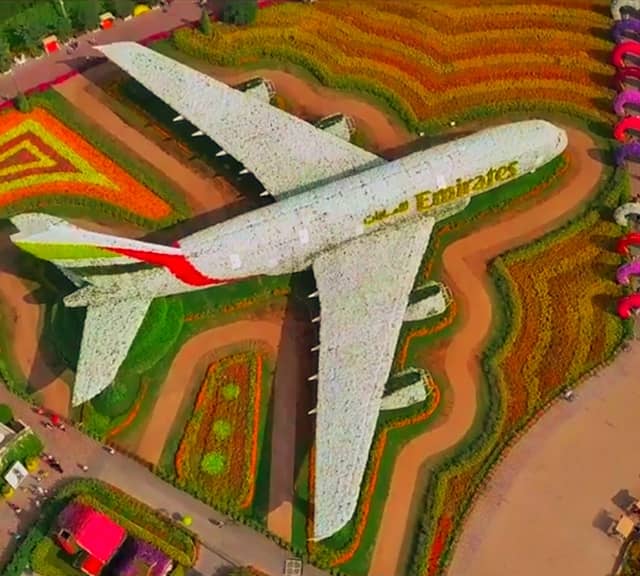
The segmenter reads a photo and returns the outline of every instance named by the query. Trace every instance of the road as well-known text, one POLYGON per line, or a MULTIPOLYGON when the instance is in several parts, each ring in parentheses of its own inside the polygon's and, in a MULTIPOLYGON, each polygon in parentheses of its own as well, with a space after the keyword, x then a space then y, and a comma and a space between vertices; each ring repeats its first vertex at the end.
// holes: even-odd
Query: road
MULTIPOLYGON (((55 54, 43 56, 37 60, 31 59, 24 63, 15 67, 12 73, 0 76, 0 108, 4 102, 14 98, 18 91, 25 92, 35 87, 52 82, 87 64, 86 56, 98 56, 89 41, 106 44, 119 41, 142 41, 154 35, 172 31, 175 29, 199 21, 201 11, 197 0, 173 0, 167 13, 158 8, 129 21, 117 20, 111 29, 92 32, 78 37, 79 47, 71 54, 67 54, 64 47, 55 54)), ((225 0, 207 0, 207 8, 214 14, 220 10, 225 0)))
MULTIPOLYGON (((16 416, 34 428, 44 441, 46 452, 54 454, 61 462, 65 478, 79 477, 85 474, 112 484, 144 502, 155 510, 165 510, 171 514, 189 515, 194 519, 191 528, 197 533, 203 542, 201 553, 195 568, 196 573, 209 575, 232 565, 252 565, 273 576, 281 574, 285 561, 291 555, 266 537, 245 526, 227 523, 223 528, 217 528, 211 524, 210 519, 224 519, 224 517, 189 495, 178 490, 152 474, 147 468, 121 454, 109 455, 98 443, 69 426, 65 432, 45 429, 40 423, 42 417, 38 416, 27 403, 9 393, 4 385, 0 385, 0 402, 11 406, 16 416), (80 469, 80 465, 88 465, 88 471, 84 474, 80 469)), ((16 544, 9 533, 26 530, 37 510, 24 493, 18 492, 14 501, 25 510, 18 518, 5 503, 0 503, 0 549, 4 551, 1 560, 5 561, 16 544)), ((307 564, 304 569, 305 576, 319 576, 327 574, 307 564)), ((62 477, 58 475, 47 479, 43 486, 51 486, 62 477)))

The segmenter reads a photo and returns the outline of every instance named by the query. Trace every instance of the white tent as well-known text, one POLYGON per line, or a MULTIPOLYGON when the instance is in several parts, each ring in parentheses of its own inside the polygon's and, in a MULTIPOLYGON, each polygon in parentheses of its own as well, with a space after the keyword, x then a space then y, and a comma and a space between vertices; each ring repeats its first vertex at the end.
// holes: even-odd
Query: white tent
POLYGON ((29 474, 25 467, 19 461, 14 463, 7 473, 5 474, 4 479, 13 489, 17 489, 23 481, 29 474))

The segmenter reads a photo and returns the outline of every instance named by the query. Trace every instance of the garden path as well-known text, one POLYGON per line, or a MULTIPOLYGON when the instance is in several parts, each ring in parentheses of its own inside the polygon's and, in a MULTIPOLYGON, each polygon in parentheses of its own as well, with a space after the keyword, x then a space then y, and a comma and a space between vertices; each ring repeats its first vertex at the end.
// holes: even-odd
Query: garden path
MULTIPOLYGON (((557 227, 578 211, 595 194, 602 172, 602 163, 595 155, 596 145, 587 134, 568 127, 570 166, 556 192, 527 209, 505 214, 495 223, 482 228, 448 246, 443 253, 444 279, 459 303, 461 325, 445 350, 443 363, 448 382, 452 389, 453 401, 442 421, 405 445, 396 460, 369 574, 400 574, 411 543, 410 533, 414 528, 415 512, 422 496, 420 478, 426 462, 462 440, 471 427, 476 413, 477 401, 477 382, 480 376, 479 357, 491 327, 492 311, 489 280, 486 271, 488 263, 501 253, 539 237, 547 231, 557 227)), ((506 572, 494 564, 494 574, 506 572)))
POLYGON ((481 493, 467 520, 449 570, 450 576, 492 576, 498 574, 511 574, 521 576, 563 576, 567 574, 598 576, 611 574, 622 542, 605 534, 608 519, 619 518, 630 496, 640 498, 640 488, 637 440, 633 431, 637 425, 640 394, 637 375, 640 371, 640 342, 635 341, 610 364, 583 382, 577 390, 573 402, 557 401, 509 452, 481 493))
POLYGON ((217 211, 240 199, 239 194, 222 178, 205 178, 171 155, 134 128, 128 125, 97 96, 99 89, 87 76, 77 75, 55 88, 80 111, 132 152, 152 165, 174 183, 182 192, 194 215, 217 211))
MULTIPOLYGON (((35 59, 31 59, 21 65, 16 66, 13 72, 5 75, 0 75, 0 107, 4 101, 14 98, 18 90, 25 92, 43 84, 48 84, 78 69, 78 65, 86 65, 85 57, 97 55, 88 40, 106 44, 118 41, 141 41, 155 35, 173 30, 199 20, 201 12, 197 0, 174 0, 166 13, 159 9, 153 10, 145 14, 127 21, 117 20, 111 29, 88 33, 78 37, 80 43, 78 49, 69 55, 64 48, 54 54, 35 59)), ((217 12, 223 4, 223 0, 208 0, 207 5, 212 12, 217 12)))
POLYGON ((274 83, 277 94, 285 100, 288 112, 296 116, 313 121, 335 113, 342 113, 348 115, 354 119, 358 129, 364 136, 367 147, 387 158, 393 158, 406 154, 404 147, 417 136, 410 133, 399 123, 379 108, 357 96, 353 96, 305 79, 283 70, 261 69, 246 71, 214 66, 201 62, 190 62, 195 68, 231 85, 235 85, 255 76, 262 76, 274 83))
MULTIPOLYGON (((197 533, 203 544, 194 569, 187 576, 199 576, 218 573, 232 565, 252 565, 272 576, 280 576, 289 553, 263 535, 252 529, 227 520, 224 527, 215 527, 209 519, 226 520, 222 515, 185 493, 174 488, 154 475, 142 465, 121 454, 109 455, 98 443, 70 426, 65 431, 44 429, 39 423, 41 419, 28 404, 10 393, 4 385, 0 383, 0 402, 11 406, 15 415, 36 430, 44 442, 46 452, 54 454, 61 463, 65 473, 61 476, 52 471, 42 485, 49 488, 60 482, 83 474, 78 465, 88 465, 87 475, 107 482, 123 490, 157 510, 163 510, 170 514, 189 515, 194 519, 190 529, 197 533)), ((24 509, 19 518, 12 512, 4 501, 0 501, 0 564, 4 562, 15 548, 15 541, 10 535, 17 530, 24 534, 38 514, 38 510, 26 493, 18 492, 15 497, 15 502, 24 509)), ((304 564, 304 576, 325 576, 327 574, 310 565, 304 564)))
POLYGON ((294 317, 293 312, 281 310, 264 314, 257 318, 242 320, 209 329, 191 338, 179 351, 172 363, 160 394, 149 418, 142 437, 135 452, 142 459, 152 464, 158 463, 177 416, 188 398, 192 397, 201 384, 207 368, 217 351, 240 344, 254 342, 267 346, 273 353, 276 362, 272 394, 273 424, 272 430, 270 498, 267 525, 270 531, 287 541, 291 540, 295 465, 297 392, 300 383, 305 381, 309 371, 300 352, 298 344, 307 340, 308 324, 294 317))

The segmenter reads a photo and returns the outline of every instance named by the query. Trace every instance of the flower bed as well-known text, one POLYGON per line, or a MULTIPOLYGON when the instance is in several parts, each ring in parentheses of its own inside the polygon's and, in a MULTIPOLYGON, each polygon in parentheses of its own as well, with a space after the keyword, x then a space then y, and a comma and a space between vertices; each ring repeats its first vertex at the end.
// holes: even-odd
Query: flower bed
POLYGON ((221 29, 211 38, 186 28, 175 33, 174 42, 178 48, 192 55, 223 65, 239 65, 263 59, 286 61, 305 67, 325 84, 372 94, 387 103, 413 128, 423 130, 438 128, 452 120, 472 119, 507 109, 525 111, 552 107, 569 113, 609 120, 613 117, 608 108, 600 108, 598 102, 610 101, 614 93, 599 79, 611 74, 608 65, 593 57, 593 52, 609 52, 612 42, 592 33, 593 29, 609 30, 608 18, 594 12, 589 7, 560 9, 536 6, 535 15, 526 5, 482 7, 482 16, 470 17, 477 9, 434 9, 403 2, 400 10, 397 5, 383 0, 344 2, 329 0, 311 8, 291 3, 260 13, 257 25, 248 29, 221 29))
POLYGON ((210 503, 223 510, 243 510, 252 504, 255 484, 260 416, 262 369, 263 358, 260 354, 252 351, 223 358, 210 366, 196 399, 193 414, 186 428, 175 458, 175 465, 178 485, 196 493, 210 503))
MULTIPOLYGON (((614 304, 621 290, 607 270, 615 269, 620 257, 605 245, 614 246, 620 230, 614 223, 602 220, 597 210, 593 210, 569 225, 531 244, 513 251, 495 261, 490 271, 498 292, 497 302, 504 308, 501 314, 506 320, 485 353, 483 370, 490 386, 490 410, 484 429, 474 442, 455 454, 436 469, 426 497, 427 509, 422 521, 410 574, 433 576, 441 574, 448 562, 463 521, 481 485, 494 465, 504 458, 504 450, 533 424, 560 392, 612 357, 627 334, 627 327, 616 317, 614 304), (441 522, 442 517, 451 519, 445 532, 441 522)), ((626 194, 628 179, 624 177, 618 181, 611 179, 597 201, 599 205, 612 207, 618 204, 618 198, 626 194)))
POLYGON ((54 196, 65 196, 72 205, 75 197, 85 197, 116 206, 149 220, 163 220, 170 216, 172 209, 169 204, 141 185, 114 163, 61 123, 45 110, 38 108, 28 114, 11 111, 0 115, 0 208, 7 208, 12 204, 28 198, 54 196))

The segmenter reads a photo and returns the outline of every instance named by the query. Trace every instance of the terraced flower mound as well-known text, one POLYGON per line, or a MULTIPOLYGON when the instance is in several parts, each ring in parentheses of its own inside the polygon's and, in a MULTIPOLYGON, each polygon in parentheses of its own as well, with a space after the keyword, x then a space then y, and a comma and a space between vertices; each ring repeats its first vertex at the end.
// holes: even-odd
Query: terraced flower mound
POLYGON ((512 252, 497 261, 496 265, 508 284, 512 312, 508 338, 495 357, 501 405, 492 435, 472 456, 443 473, 443 493, 447 496, 434 505, 435 525, 426 572, 430 576, 440 573, 443 549, 453 536, 454 523, 486 471, 487 461, 504 447, 504 443, 520 430, 523 422, 530 422, 557 394, 559 389, 575 382, 588 371, 606 362, 623 339, 623 325, 615 313, 615 303, 622 291, 615 281, 614 271, 621 261, 613 249, 607 251, 603 244, 613 247, 620 233, 616 223, 601 220, 597 211, 592 211, 582 222, 563 233, 512 252))
POLYGON ((0 115, 0 210, 5 209, 15 202, 38 198, 37 202, 46 205, 58 203, 63 199, 68 204, 88 198, 116 207, 150 220, 161 220, 172 214, 172 208, 168 203, 140 184, 109 159, 43 109, 38 108, 28 114, 9 112, 0 115))
POLYGON ((252 502, 255 482, 262 373, 262 357, 253 351, 226 357, 210 365, 198 394, 192 416, 188 423, 176 454, 175 465, 179 484, 194 491, 207 501, 225 510, 246 508, 252 502))
POLYGON ((178 47, 192 54, 225 65, 240 64, 267 58, 301 64, 327 84, 380 96, 412 123, 418 119, 426 129, 502 111, 553 108, 571 113, 608 118, 613 92, 606 86, 611 70, 606 59, 611 49, 609 38, 608 2, 577 0, 531 5, 527 3, 503 2, 486 5, 466 0, 427 2, 420 0, 323 0, 312 7, 291 3, 260 12, 257 26, 246 29, 225 29, 211 38, 192 30, 180 30, 174 38, 178 47), (601 11, 594 11, 593 4, 604 7, 601 11))

